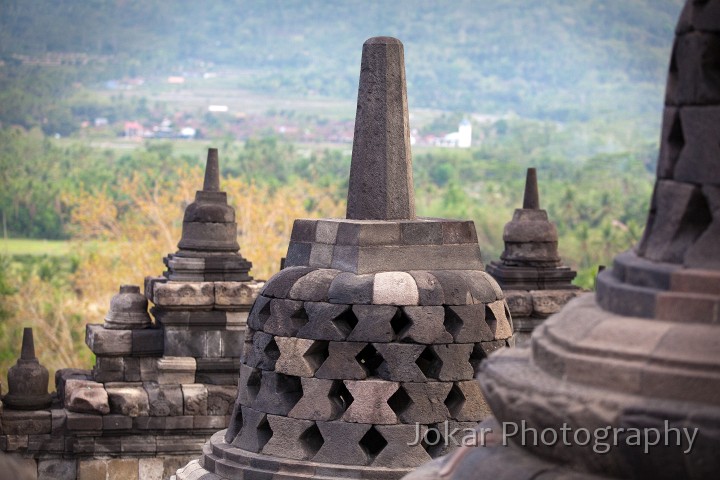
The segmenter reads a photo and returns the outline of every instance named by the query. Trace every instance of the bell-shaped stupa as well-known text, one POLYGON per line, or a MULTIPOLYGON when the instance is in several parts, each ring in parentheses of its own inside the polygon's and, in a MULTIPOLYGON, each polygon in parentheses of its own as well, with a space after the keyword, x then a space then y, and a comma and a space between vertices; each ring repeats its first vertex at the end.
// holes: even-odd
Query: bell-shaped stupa
POLYGON ((240 254, 237 239, 237 225, 235 221, 235 211, 227 202, 227 193, 220 190, 220 176, 217 148, 210 148, 208 152, 203 189, 196 192, 195 201, 186 207, 182 229, 182 237, 178 244, 179 251, 168 255, 164 261, 169 270, 164 274, 169 280, 202 282, 225 281, 249 281, 253 279, 247 274, 253 265, 240 254))
POLYGON ((448 451, 438 436, 446 435, 445 426, 470 428, 487 415, 487 408, 474 377, 475 367, 489 352, 506 346, 513 329, 501 289, 483 267, 473 222, 415 217, 403 46, 397 38, 377 37, 364 42, 346 219, 295 220, 284 269, 268 281, 251 310, 241 366, 237 401, 229 428, 213 436, 200 460, 178 471, 177 479, 197 478, 208 473, 224 478, 399 478, 418 465, 448 451), (431 429, 434 442, 425 441, 431 429))
POLYGON ((499 438, 504 432, 509 445, 467 449, 424 466, 406 478, 411 479, 475 479, 478 471, 492 479, 578 478, 689 479, 720 478, 720 255, 720 149, 717 135, 720 125, 720 0, 688 0, 678 23, 669 72, 657 177, 644 237, 636 249, 616 256, 612 267, 597 275, 597 293, 580 296, 534 331, 529 348, 498 353, 483 363, 477 377, 498 421, 485 423, 499 438))
POLYGON ((8 370, 8 392, 3 399, 5 408, 21 410, 37 410, 49 408, 52 398, 48 391, 49 374, 47 368, 40 364, 35 354, 34 340, 32 328, 25 328, 23 332, 21 355, 14 366, 8 370))

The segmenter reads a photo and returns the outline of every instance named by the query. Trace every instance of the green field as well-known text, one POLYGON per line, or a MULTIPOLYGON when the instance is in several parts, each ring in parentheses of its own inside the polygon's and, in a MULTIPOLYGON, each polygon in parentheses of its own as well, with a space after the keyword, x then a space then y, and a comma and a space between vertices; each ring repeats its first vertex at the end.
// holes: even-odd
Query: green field
POLYGON ((11 256, 18 255, 39 255, 60 256, 68 254, 71 248, 70 242, 66 241, 29 239, 0 239, 0 255, 7 255, 11 256))

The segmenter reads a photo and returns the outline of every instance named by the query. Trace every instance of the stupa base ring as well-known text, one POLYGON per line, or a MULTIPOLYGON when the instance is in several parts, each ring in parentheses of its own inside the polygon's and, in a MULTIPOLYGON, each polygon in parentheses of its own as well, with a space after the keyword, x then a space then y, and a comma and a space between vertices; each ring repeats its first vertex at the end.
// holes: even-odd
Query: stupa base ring
POLYGON ((175 480, 186 480, 205 478, 216 480, 224 479, 241 480, 286 480, 307 479, 330 480, 341 478, 384 480, 398 480, 410 472, 413 468, 395 468, 331 464, 282 458, 250 452, 227 444, 224 440, 226 429, 214 434, 203 448, 203 454, 199 462, 192 462, 177 472, 175 480))

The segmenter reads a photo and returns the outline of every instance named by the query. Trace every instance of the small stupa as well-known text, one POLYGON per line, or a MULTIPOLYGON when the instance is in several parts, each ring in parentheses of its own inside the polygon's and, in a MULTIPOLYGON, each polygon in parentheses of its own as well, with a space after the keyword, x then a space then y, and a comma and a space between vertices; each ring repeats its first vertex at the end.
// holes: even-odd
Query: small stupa
POLYGON ((471 221, 419 218, 415 214, 403 46, 396 38, 378 37, 366 40, 363 49, 346 219, 295 220, 284 269, 266 283, 249 314, 236 403, 229 428, 214 435, 204 449, 203 457, 177 472, 178 480, 197 478, 317 478, 400 478, 416 466, 448 451, 445 441, 425 442, 430 430, 434 438, 447 432, 444 426, 469 428, 487 415, 487 406, 473 378, 477 364, 493 351, 506 346, 513 328, 501 288, 484 270, 474 225, 471 221))
POLYGON ((23 332, 21 355, 17 362, 8 372, 8 392, 3 399, 5 408, 20 410, 39 410, 49 408, 53 398, 48 392, 48 386, 49 374, 47 369, 40 363, 35 354, 34 340, 32 328, 25 328, 23 332))
POLYGON ((497 281, 503 290, 512 316, 515 330, 514 338, 517 345, 526 342, 534 328, 551 315, 558 312, 565 304, 583 292, 571 283, 576 275, 575 271, 562 264, 558 249, 558 234, 555 225, 549 220, 547 212, 540 207, 540 203, 536 168, 528 168, 527 173, 522 208, 515 210, 512 220, 505 225, 503 237, 505 247, 500 262, 492 261, 486 269, 497 281))

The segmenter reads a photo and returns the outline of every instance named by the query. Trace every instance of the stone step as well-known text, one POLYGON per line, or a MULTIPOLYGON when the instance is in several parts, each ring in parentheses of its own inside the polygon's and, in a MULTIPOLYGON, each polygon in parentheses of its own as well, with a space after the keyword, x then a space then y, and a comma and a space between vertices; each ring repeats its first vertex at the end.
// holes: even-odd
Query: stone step
POLYGON ((720 322, 720 294, 713 294, 679 291, 671 291, 658 294, 656 298, 656 317, 661 320, 688 323, 716 323, 720 322))
POLYGON ((699 293, 720 296, 720 271, 716 270, 694 269, 683 269, 673 273, 671 280, 670 290, 674 291, 699 293))

